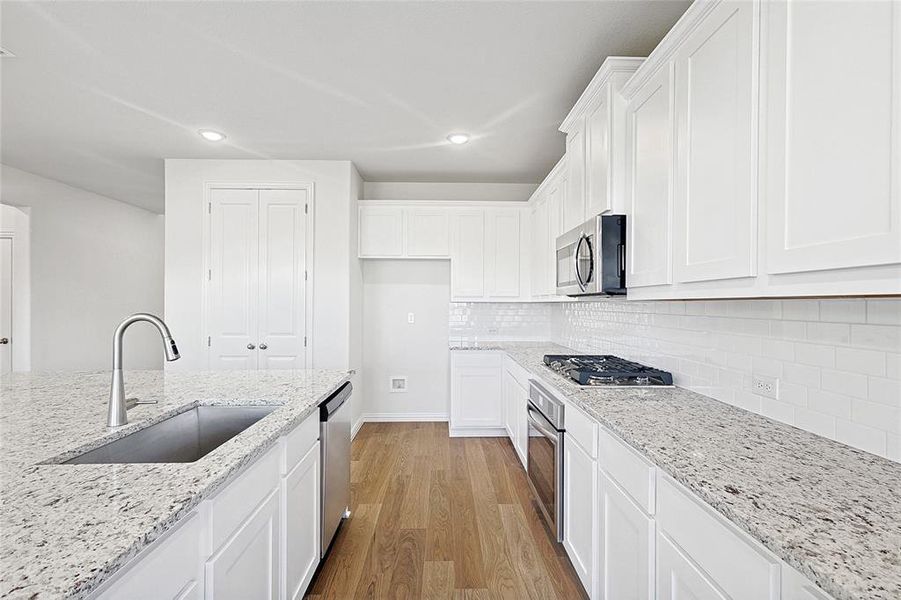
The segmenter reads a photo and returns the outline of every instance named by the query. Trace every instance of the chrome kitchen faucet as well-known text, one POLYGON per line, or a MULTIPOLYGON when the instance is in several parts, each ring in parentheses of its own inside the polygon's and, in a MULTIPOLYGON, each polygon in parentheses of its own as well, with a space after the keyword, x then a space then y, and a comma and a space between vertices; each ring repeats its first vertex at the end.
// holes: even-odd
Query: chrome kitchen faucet
POLYGON ((155 400, 142 401, 134 398, 126 399, 125 394, 123 372, 123 339, 126 329, 132 324, 143 320, 154 325, 163 338, 165 357, 167 361, 173 361, 181 358, 176 345, 167 326, 160 318, 148 313, 137 313, 130 316, 121 322, 114 333, 113 348, 113 363, 112 378, 108 411, 108 427, 117 427, 127 424, 127 409, 139 404, 154 404, 155 400))

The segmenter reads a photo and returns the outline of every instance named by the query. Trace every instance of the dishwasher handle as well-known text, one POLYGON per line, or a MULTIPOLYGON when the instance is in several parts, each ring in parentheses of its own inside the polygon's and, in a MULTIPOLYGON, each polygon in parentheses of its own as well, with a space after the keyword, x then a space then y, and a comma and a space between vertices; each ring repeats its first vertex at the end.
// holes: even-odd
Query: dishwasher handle
POLYGON ((350 398, 353 388, 351 383, 347 382, 341 387, 331 396, 327 400, 320 404, 320 421, 326 421, 350 398))

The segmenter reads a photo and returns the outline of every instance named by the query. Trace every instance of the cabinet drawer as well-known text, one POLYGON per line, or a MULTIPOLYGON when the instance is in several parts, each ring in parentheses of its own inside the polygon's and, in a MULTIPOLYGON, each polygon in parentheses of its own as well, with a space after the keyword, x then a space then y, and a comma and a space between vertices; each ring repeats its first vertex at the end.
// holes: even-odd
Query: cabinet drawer
POLYGON ((655 514, 656 479, 655 481, 656 468, 648 461, 630 447, 608 431, 601 429, 599 435, 599 463, 601 467, 647 514, 651 515, 655 514))
POLYGON ((597 423, 593 420, 580 409, 571 403, 566 402, 565 423, 567 440, 572 441, 576 441, 593 459, 597 458, 597 437, 598 427, 597 423))
POLYGON ((279 445, 275 445, 263 456, 252 464, 234 481, 212 499, 210 507, 210 534, 213 551, 217 550, 233 533, 258 507, 262 501, 272 493, 279 483, 281 454, 279 445))
POLYGON ((516 381, 519 385, 519 386, 528 390, 529 385, 530 374, 508 355, 504 355, 504 367, 516 381))
POLYGON ((782 600, 834 600, 832 596, 823 591, 796 570, 783 562, 782 569, 782 600))
POLYGON ((299 462, 319 439, 320 429, 319 410, 318 408, 283 438, 284 454, 281 471, 282 476, 288 474, 299 462))
POLYGON ((669 538, 696 564, 733 600, 777 600, 780 596, 780 561, 735 527, 685 491, 668 477, 658 474, 657 527, 669 538))

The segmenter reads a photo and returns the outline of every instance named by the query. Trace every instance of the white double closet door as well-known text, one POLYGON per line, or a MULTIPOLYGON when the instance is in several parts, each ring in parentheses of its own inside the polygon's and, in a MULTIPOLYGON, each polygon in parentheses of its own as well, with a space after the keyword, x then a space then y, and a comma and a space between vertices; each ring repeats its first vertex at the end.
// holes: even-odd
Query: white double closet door
POLYGON ((279 369, 304 368, 306 360, 306 280, 306 226, 305 209, 308 199, 307 189, 212 189, 210 197, 210 269, 208 274, 209 360, 211 369, 279 369))

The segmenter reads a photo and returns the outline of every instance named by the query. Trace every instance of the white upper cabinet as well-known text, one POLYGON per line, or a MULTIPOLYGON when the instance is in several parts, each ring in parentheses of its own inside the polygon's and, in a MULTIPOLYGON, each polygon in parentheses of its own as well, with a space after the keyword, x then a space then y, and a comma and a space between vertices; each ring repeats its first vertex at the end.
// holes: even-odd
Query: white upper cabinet
POLYGON ((627 212, 628 218, 627 251, 627 287, 633 288, 671 283, 671 222, 672 200, 673 132, 671 90, 671 70, 669 65, 663 65, 645 81, 630 100, 626 110, 628 136, 627 147, 627 212))
POLYGON ((485 251, 485 214, 483 210, 474 209, 457 211, 452 217, 451 282, 451 293, 454 298, 482 298, 485 294, 485 271, 484 267, 485 251))
POLYGON ((486 296, 493 298, 516 298, 520 296, 521 282, 520 261, 521 243, 521 214, 520 210, 498 209, 485 210, 487 250, 485 254, 486 296))
POLYGON ((405 210, 406 224, 406 253, 407 257, 424 258, 444 258, 449 257, 450 239, 449 215, 447 209, 435 208, 410 208, 405 210))
POLYGON ((370 207, 359 207, 359 253, 361 257, 402 257, 404 248, 403 231, 403 210, 399 207, 374 206, 370 207))
POLYGON ((726 2, 717 5, 683 43, 675 55, 675 112, 677 124, 676 177, 674 215, 674 275, 677 282, 717 280, 756 275, 757 192, 755 163, 757 130, 757 77, 756 48, 757 32, 754 3, 750 2, 726 2))
POLYGON ((568 231, 582 224, 585 220, 585 121, 583 116, 574 125, 573 129, 567 132, 566 146, 567 166, 567 179, 568 183, 563 201, 563 231, 568 231))
POLYGON ((623 118, 624 102, 619 93, 622 86, 644 60, 639 58, 610 57, 606 59, 569 114, 560 126, 560 130, 567 134, 566 151, 566 186, 562 201, 562 233, 580 225, 586 220, 603 212, 623 211, 624 155, 625 128, 623 118))
POLYGON ((767 272, 775 274, 901 263, 901 3, 877 1, 839 2, 792 2, 772 2, 763 5, 767 45, 764 52, 767 94, 763 151, 766 192, 767 272))

